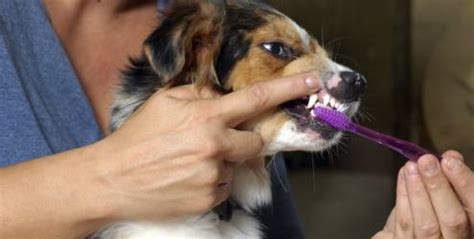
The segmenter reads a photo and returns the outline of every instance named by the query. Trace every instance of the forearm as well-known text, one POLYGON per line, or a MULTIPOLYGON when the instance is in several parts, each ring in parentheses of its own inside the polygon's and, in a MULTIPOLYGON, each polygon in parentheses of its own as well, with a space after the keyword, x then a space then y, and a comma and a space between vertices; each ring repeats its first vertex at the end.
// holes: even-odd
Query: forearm
POLYGON ((97 156, 92 149, 94 145, 39 159, 5 168, 0 169, 0 238, 78 238, 108 223, 109 216, 111 212, 111 205, 105 197, 95 167, 97 156))

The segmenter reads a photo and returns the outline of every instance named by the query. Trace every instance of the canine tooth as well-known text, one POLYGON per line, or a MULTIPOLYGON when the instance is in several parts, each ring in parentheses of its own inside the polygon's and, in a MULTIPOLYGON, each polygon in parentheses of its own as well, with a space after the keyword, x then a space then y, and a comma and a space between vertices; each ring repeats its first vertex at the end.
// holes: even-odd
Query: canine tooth
POLYGON ((342 104, 338 104, 336 107, 337 111, 342 111, 343 104, 342 106, 342 104))
POLYGON ((310 113, 312 117, 316 117, 314 110, 313 111, 312 109, 310 113))
POLYGON ((311 95, 309 99, 308 104, 306 107, 306 109, 310 109, 311 108, 315 105, 318 100, 318 96, 316 94, 312 94, 314 95, 311 95))
POLYGON ((327 106, 329 102, 330 98, 330 96, 329 95, 325 95, 323 98, 323 104, 327 106))
POLYGON ((343 112, 347 111, 348 108, 349 110, 349 106, 345 105, 344 104, 341 108, 341 111, 345 111, 343 112))
POLYGON ((335 100, 336 99, 332 98, 330 100, 330 106, 333 107, 335 106, 335 100))
POLYGON ((341 103, 335 102, 335 107, 336 109, 339 108, 340 104, 341 103))

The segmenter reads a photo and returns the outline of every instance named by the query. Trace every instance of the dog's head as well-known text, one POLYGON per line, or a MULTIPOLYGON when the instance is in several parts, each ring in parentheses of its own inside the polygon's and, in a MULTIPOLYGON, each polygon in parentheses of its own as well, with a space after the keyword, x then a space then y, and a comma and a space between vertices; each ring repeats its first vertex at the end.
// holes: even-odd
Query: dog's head
POLYGON ((243 1, 227 1, 220 3, 209 1, 177 1, 166 13, 161 26, 146 40, 144 53, 147 62, 161 81, 159 87, 171 87, 194 82, 198 87, 210 86, 222 92, 232 92, 256 82, 309 71, 317 71, 320 76, 322 89, 316 94, 284 104, 253 119, 241 127, 260 132, 265 142, 265 154, 272 154, 281 151, 303 150, 308 151, 319 151, 336 143, 340 137, 340 133, 313 119, 311 109, 318 105, 334 108, 351 116, 357 111, 360 97, 364 90, 366 82, 362 76, 348 68, 333 62, 322 47, 306 31, 285 15, 265 5, 243 1))

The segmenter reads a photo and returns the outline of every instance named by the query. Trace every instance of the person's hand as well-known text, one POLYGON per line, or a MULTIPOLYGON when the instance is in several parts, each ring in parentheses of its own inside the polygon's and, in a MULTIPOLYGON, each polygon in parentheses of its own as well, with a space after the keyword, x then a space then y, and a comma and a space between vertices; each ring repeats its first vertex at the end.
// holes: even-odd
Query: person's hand
POLYGON ((454 151, 448 151, 442 155, 441 163, 432 155, 422 156, 417 163, 409 162, 400 170, 398 178, 396 204, 383 230, 376 234, 373 238, 380 239, 388 238, 393 239, 428 238, 461 239, 472 239, 474 230, 474 174, 464 162, 462 155, 454 151))
POLYGON ((319 81, 311 72, 301 75, 257 83, 251 86, 223 96, 219 96, 206 89, 198 96, 193 86, 183 86, 159 92, 155 94, 113 134, 97 144, 95 148, 100 152, 103 159, 96 166, 98 177, 105 200, 115 205, 113 217, 118 219, 169 218, 192 214, 199 214, 207 211, 222 202, 229 196, 232 177, 232 163, 240 163, 261 153, 263 144, 260 135, 254 132, 238 131, 235 127, 252 117, 284 102, 310 94, 319 88, 319 81))

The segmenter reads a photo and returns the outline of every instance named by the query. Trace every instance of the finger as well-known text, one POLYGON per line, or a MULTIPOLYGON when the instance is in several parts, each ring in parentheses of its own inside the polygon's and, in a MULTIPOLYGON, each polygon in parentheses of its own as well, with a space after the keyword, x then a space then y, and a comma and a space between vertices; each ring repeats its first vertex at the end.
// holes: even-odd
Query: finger
POLYGON ((449 184, 447 179, 442 172, 438 159, 431 155, 424 155, 418 161, 418 168, 421 173, 424 185, 429 195, 437 217, 443 237, 452 239, 463 238, 461 239, 468 238, 468 232, 469 228, 468 223, 467 216, 460 201, 449 184))
POLYGON ((462 156, 458 158, 454 154, 449 154, 449 157, 443 157, 441 164, 444 173, 462 202, 471 224, 471 231, 474 231, 474 175, 472 171, 463 163, 462 156))
POLYGON ((278 106, 284 102, 303 97, 320 88, 319 83, 319 79, 312 73, 306 73, 304 74, 281 78, 279 79, 259 82, 247 87, 226 95, 214 101, 213 110, 230 126, 234 127, 252 117, 271 108, 278 106))
POLYGON ((392 232, 384 230, 383 230, 379 232, 373 236, 372 237, 371 239, 393 239, 394 237, 392 232))
POLYGON ((464 162, 464 160, 463 155, 456 151, 452 150, 449 150, 447 151, 442 154, 442 158, 455 158, 459 159, 464 162))
POLYGON ((431 201, 422 181, 422 179, 419 173, 417 164, 413 162, 408 162, 405 166, 404 174, 405 178, 410 206, 413 217, 414 232, 417 239, 433 238, 440 239, 440 230, 436 216, 431 201))
POLYGON ((399 172, 398 177, 396 193, 395 220, 395 238, 405 238, 409 239, 414 237, 414 233, 413 222, 409 200, 405 180, 404 169, 402 168, 399 172))
POLYGON ((387 220, 387 222, 384 229, 385 229, 389 231, 393 232, 395 231, 396 221, 396 216, 395 218, 396 212, 395 214, 396 209, 394 207, 391 212, 387 220))
POLYGON ((260 134, 254 132, 246 131, 241 131, 232 129, 228 129, 228 138, 231 145, 226 153, 224 157, 227 161, 239 163, 242 163, 247 160, 255 157, 259 155, 262 151, 263 145, 263 141, 260 134))

